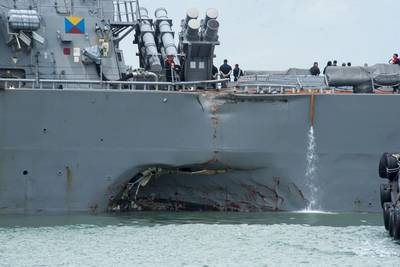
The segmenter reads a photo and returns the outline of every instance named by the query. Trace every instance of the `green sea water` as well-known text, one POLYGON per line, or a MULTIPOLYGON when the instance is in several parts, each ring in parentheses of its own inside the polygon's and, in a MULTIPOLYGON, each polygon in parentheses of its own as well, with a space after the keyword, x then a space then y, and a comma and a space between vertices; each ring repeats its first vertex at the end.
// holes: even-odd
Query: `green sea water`
POLYGON ((389 238, 382 225, 381 214, 303 212, 291 213, 188 213, 139 213, 111 215, 104 215, 24 216, 0 216, 0 266, 400 266, 400 245, 389 238))

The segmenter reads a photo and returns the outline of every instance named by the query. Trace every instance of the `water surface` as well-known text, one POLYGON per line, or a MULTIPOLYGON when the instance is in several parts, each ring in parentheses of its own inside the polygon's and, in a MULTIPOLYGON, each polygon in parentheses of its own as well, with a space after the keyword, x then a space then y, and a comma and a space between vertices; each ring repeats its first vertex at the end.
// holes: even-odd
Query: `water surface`
POLYGON ((100 215, 96 216, 82 215, 56 216, 0 216, 0 266, 391 266, 399 266, 400 258, 400 246, 389 238, 383 228, 380 214, 349 214, 306 212, 292 213, 137 213, 121 215, 100 215))

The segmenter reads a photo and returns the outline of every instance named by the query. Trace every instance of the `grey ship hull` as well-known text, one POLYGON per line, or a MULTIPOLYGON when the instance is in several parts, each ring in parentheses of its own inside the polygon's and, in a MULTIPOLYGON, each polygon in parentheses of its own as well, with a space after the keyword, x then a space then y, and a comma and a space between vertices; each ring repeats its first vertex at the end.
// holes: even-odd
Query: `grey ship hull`
POLYGON ((318 208, 326 210, 356 211, 379 211, 379 181, 377 177, 377 164, 382 151, 400 151, 396 141, 400 136, 400 127, 398 123, 400 95, 316 95, 314 124, 318 158, 316 178, 312 185, 305 177, 307 144, 310 125, 310 95, 262 96, 236 96, 212 93, 184 93, 155 91, 83 90, 7 90, 0 93, 0 213, 75 212, 81 211, 106 212, 109 201, 133 176, 147 167, 156 166, 180 167, 185 166, 198 166, 229 169, 226 173, 206 176, 186 175, 168 175, 152 179, 139 193, 140 199, 171 201, 217 207, 221 210, 229 209, 249 211, 304 209, 313 196, 317 200, 318 208), (312 186, 318 189, 312 197, 312 186))

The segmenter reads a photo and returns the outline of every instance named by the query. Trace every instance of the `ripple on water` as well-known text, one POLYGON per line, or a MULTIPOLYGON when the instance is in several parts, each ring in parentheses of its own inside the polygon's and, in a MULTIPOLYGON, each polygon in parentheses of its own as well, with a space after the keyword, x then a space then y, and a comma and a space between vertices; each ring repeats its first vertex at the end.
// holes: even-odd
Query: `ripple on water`
POLYGON ((143 226, 127 225, 123 226, 113 225, 106 227, 86 225, 30 228, 19 228, 1 229, 0 234, 0 266, 205 266, 354 266, 375 266, 388 265, 397 266, 400 255, 400 247, 387 237, 382 227, 370 226, 335 227, 279 224, 273 225, 233 225, 189 224, 143 226))

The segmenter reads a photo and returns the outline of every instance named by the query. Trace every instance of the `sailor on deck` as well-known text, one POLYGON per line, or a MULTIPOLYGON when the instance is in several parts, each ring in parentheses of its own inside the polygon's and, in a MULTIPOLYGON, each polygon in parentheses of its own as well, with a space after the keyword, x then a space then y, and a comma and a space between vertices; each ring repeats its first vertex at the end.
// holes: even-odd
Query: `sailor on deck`
MULTIPOLYGON (((398 54, 397 53, 393 54, 393 57, 389 60, 389 64, 391 64, 400 65, 400 59, 398 54)), ((398 86, 393 86, 393 93, 395 93, 399 92, 400 87, 398 86)))
MULTIPOLYGON (((222 79, 229 79, 230 82, 232 71, 232 67, 228 64, 228 60, 226 58, 224 61, 224 64, 220 66, 220 74, 222 79)), ((222 87, 225 88, 227 88, 227 82, 224 82, 222 87)))
POLYGON ((239 64, 235 64, 235 67, 233 71, 234 80, 236 83, 239 79, 239 78, 243 76, 243 70, 239 68, 239 64))
POLYGON ((309 68, 311 69, 309 70, 311 75, 315 76, 319 76, 320 74, 320 70, 318 66, 318 62, 314 62, 313 67, 309 68))
MULTIPOLYGON (((218 73, 219 75, 218 68, 214 65, 213 64, 212 71, 212 79, 214 80, 218 80, 218 73)), ((215 83, 213 83, 212 86, 215 90, 217 88, 217 84, 215 83)))
POLYGON ((165 61, 166 79, 167 82, 175 82, 177 79, 176 71, 179 67, 175 64, 174 59, 174 55, 170 54, 168 54, 166 59, 165 61))
POLYGON ((332 66, 332 61, 328 61, 327 65, 326 66, 323 71, 324 76, 326 73, 327 68, 332 66))
POLYGON ((400 64, 400 61, 399 56, 396 52, 394 55, 393 53, 393 57, 390 59, 389 63, 392 64, 400 64))

